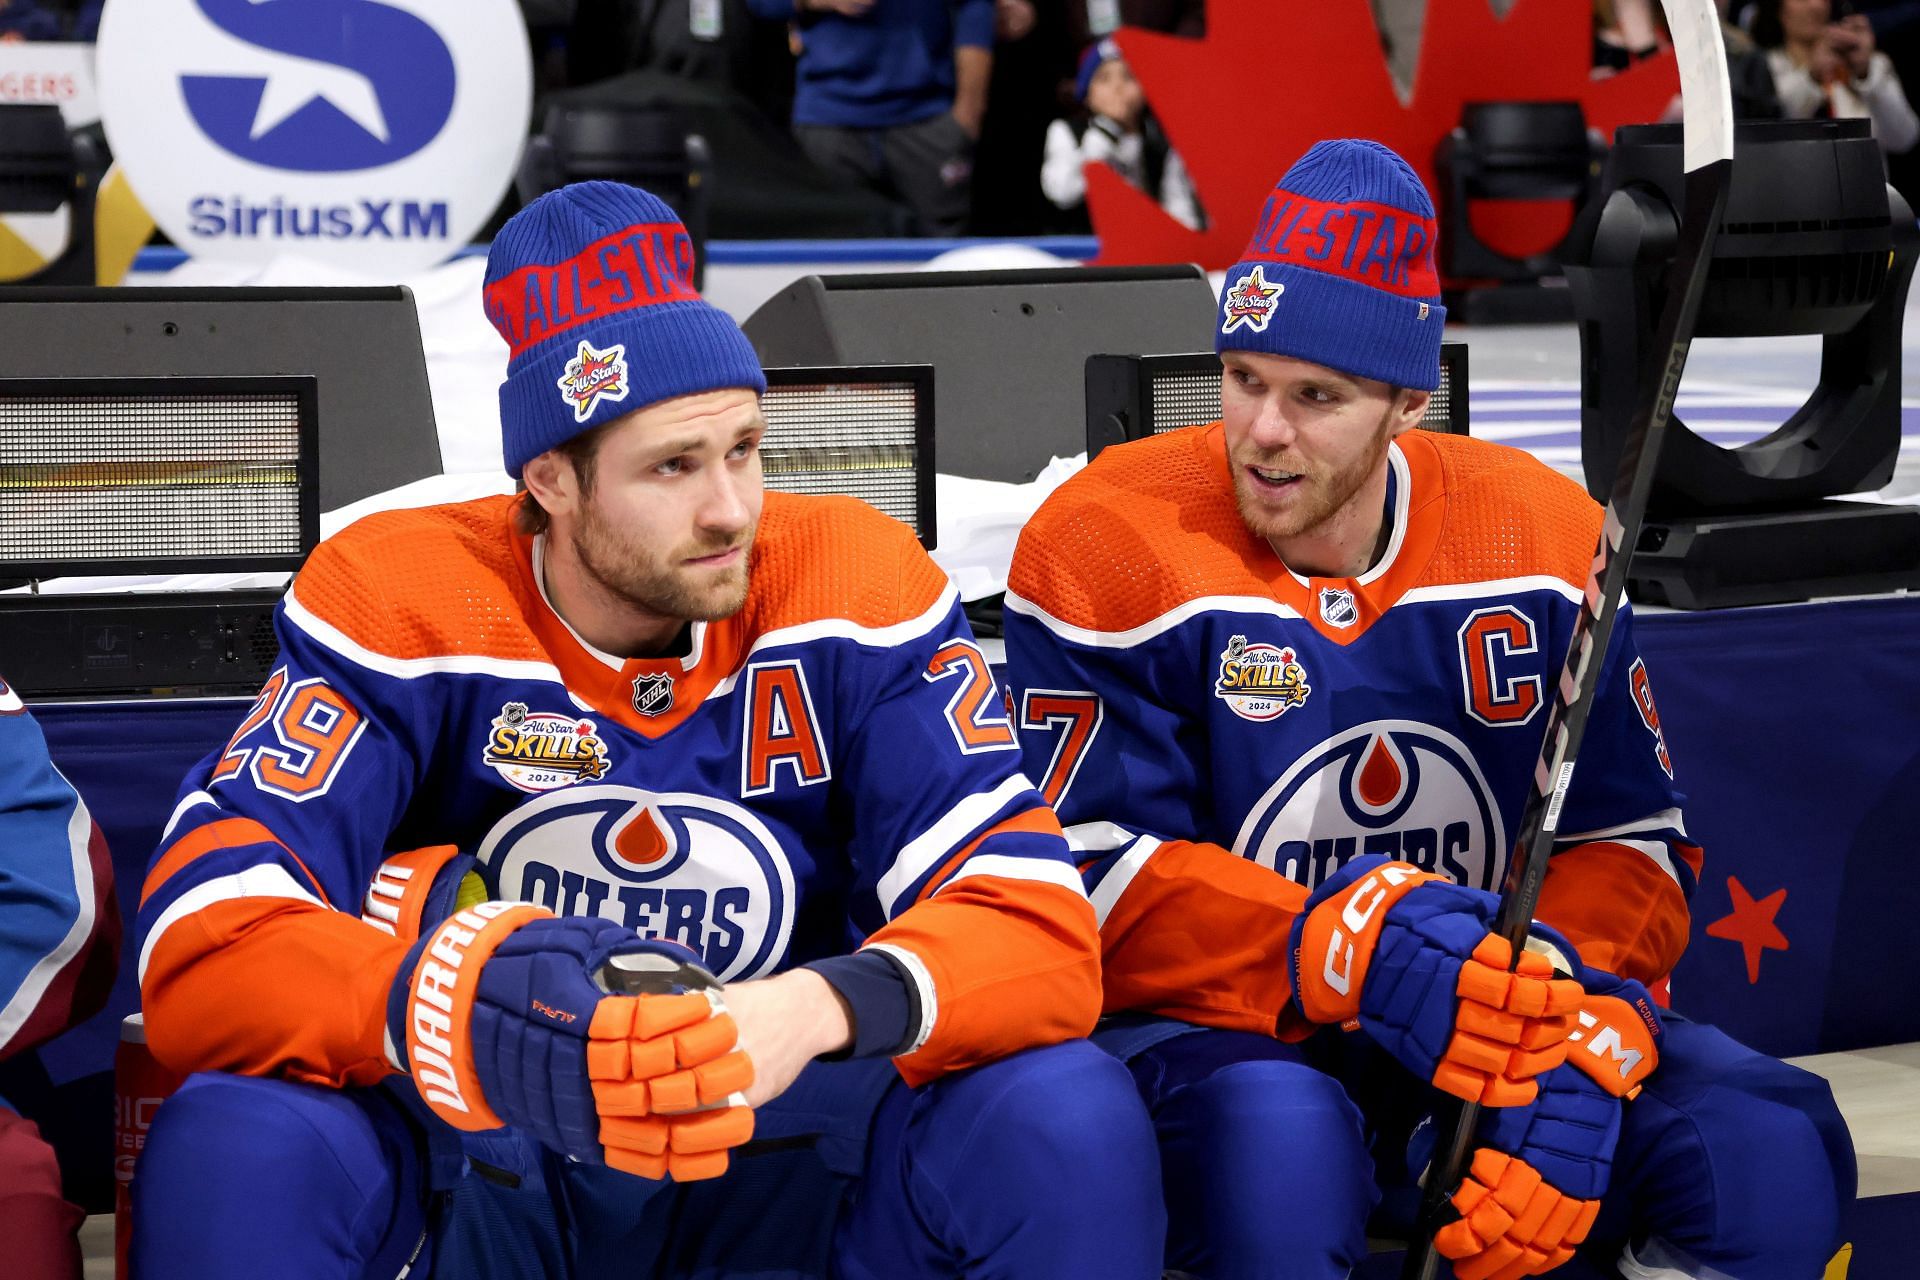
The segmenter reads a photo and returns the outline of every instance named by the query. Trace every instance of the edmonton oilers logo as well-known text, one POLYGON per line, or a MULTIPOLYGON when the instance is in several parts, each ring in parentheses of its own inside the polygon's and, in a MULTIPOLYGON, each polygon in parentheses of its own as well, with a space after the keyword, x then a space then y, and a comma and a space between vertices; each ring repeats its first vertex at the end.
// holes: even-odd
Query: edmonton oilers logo
POLYGON ((1304 752, 1251 809, 1236 837, 1233 851, 1308 886, 1317 885, 1354 857, 1379 852, 1473 887, 1490 889, 1498 883, 1508 854, 1503 819, 1477 764, 1461 741, 1432 725, 1408 721, 1376 721, 1343 731, 1304 752))
POLYGON ((793 869, 772 833, 758 817, 738 805, 686 793, 655 793, 632 787, 588 784, 541 796, 507 814, 484 839, 477 856, 494 896, 531 902, 568 916, 597 915, 629 926, 644 936, 673 939, 695 950, 724 982, 768 972, 785 954, 793 927, 793 869))

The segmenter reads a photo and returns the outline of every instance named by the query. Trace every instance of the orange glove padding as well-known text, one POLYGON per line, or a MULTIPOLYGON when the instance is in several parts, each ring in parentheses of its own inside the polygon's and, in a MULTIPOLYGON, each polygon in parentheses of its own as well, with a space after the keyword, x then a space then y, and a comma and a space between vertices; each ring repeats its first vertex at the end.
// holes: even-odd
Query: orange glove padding
POLYGON ((717 992, 604 998, 596 1008, 588 1032, 588 1071, 601 1123, 600 1136, 608 1166, 651 1179, 699 1180, 721 1176, 728 1168, 728 1151, 752 1137, 755 1116, 738 1096, 753 1082, 753 1067, 746 1054, 736 1048, 736 1029, 717 992))
POLYGON ((1527 1161, 1486 1147, 1475 1152, 1469 1175, 1450 1200, 1462 1217, 1434 1234, 1435 1250, 1452 1261, 1456 1280, 1510 1280, 1542 1274, 1566 1262, 1591 1229, 1600 1207, 1600 1201, 1572 1199, 1553 1188, 1527 1161))
POLYGON ((1510 946, 1488 931, 1499 902, 1493 895, 1460 886, 1410 865, 1377 858, 1358 858, 1317 889, 1295 924, 1290 950, 1296 1002, 1311 1023, 1358 1025, 1417 1075, 1456 1097, 1490 1106, 1525 1105, 1536 1096, 1535 1076, 1564 1062, 1572 1018, 1585 994, 1578 982, 1555 978, 1546 957, 1524 952, 1517 970, 1509 973, 1510 946))
POLYGON ((1504 938, 1491 934, 1482 939, 1460 971, 1456 990, 1460 998, 1454 1035, 1433 1074, 1433 1084, 1456 1097, 1489 1106, 1528 1105, 1538 1093, 1535 1078, 1566 1061, 1572 1018, 1586 997, 1578 982, 1557 977, 1549 960, 1540 953, 1522 952, 1517 969, 1508 970, 1512 949, 1504 938))

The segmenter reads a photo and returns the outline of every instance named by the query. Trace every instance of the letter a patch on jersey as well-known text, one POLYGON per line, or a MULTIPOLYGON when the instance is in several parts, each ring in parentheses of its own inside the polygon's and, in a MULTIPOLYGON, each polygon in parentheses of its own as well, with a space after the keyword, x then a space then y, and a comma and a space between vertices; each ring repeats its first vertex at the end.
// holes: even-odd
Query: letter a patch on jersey
POLYGON ((829 780, 831 772, 802 665, 797 660, 750 665, 747 674, 748 696, 745 711, 745 740, 742 755, 742 794, 745 798, 773 791, 784 768, 796 785, 805 786, 829 780))

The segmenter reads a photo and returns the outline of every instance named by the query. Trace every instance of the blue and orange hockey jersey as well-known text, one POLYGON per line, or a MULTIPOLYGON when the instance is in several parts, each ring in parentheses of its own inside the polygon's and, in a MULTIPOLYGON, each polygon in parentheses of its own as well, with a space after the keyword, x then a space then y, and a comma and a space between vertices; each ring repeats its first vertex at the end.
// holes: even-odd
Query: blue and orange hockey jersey
MULTIPOLYGON (((1411 431, 1389 448, 1392 534, 1378 565, 1357 579, 1298 578, 1240 519, 1218 423, 1110 449, 1052 495, 1022 532, 1005 609, 1008 680, 1029 767, 1075 843, 1102 928, 1108 1010, 1145 1009, 1208 1024, 1274 1032, 1288 1003, 1283 939, 1308 890, 1354 856, 1383 852, 1480 888, 1499 889, 1540 747, 1550 690, 1560 670, 1599 530, 1601 511, 1573 484, 1522 452, 1469 439, 1411 431)), ((1571 938, 1587 962, 1651 982, 1668 972, 1683 949, 1700 851, 1688 842, 1650 687, 1623 614, 1593 709, 1537 915, 1571 938)))
POLYGON ((397 1068, 383 1034, 388 986, 408 942, 361 918, 363 897, 390 852, 450 843, 476 855, 491 895, 614 920, 692 945, 723 980, 747 979, 862 947, 885 947, 913 979, 917 1024, 897 1065, 910 1082, 1088 1031, 1099 1006, 1098 943, 1092 912, 1055 818, 1020 771, 1020 748, 950 585, 904 526, 853 500, 767 494, 745 607, 730 619, 693 625, 686 657, 623 660, 588 647, 544 599, 539 542, 513 532, 511 498, 371 516, 321 544, 297 578, 277 617, 282 659, 229 743, 190 775, 142 891, 140 972, 151 1047, 170 1065, 364 1085, 397 1068))
POLYGON ((18 694, 0 678, 0 1061, 30 1049, 90 1016, 106 1002, 117 966, 121 927, 114 896, 112 866, 104 840, 81 798, 52 764, 43 735, 18 694))

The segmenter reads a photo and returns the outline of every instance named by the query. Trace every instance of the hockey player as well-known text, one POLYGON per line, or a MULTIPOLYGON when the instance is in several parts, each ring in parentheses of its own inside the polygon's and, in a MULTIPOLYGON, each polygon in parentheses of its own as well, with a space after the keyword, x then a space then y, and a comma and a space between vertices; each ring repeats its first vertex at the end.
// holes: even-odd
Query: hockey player
MULTIPOLYGON (((111 861, 101 835, 77 793, 50 762, 45 741, 18 693, 0 679, 0 1061, 27 1051, 97 1012, 107 999, 118 962, 121 925, 114 898, 111 861)), ((81 1276, 81 1257, 76 1232, 85 1214, 63 1198, 55 1154, 33 1125, 0 1098, 0 1233, 11 1274, 59 1280, 81 1276)))
POLYGON ((636 1276, 694 1274, 909 1276, 1158 1276, 1164 1231, 1152 1130, 1123 1066, 1085 1041, 1100 1004, 1096 923, 1055 818, 1020 772, 1019 747, 951 587, 905 527, 853 499, 762 494, 760 366, 739 328, 692 289, 692 243, 668 207, 634 188, 591 182, 543 196, 504 227, 488 258, 485 310, 512 350, 501 398, 505 462, 524 495, 368 517, 317 547, 279 610, 280 662, 229 743, 191 774, 144 886, 140 970, 151 1049, 168 1066, 201 1071, 159 1110, 137 1178, 135 1264, 142 1277, 636 1276))
MULTIPOLYGON (((1170 1217, 1169 1263, 1202 1276, 1344 1276, 1360 1257, 1379 1186, 1407 1188, 1426 1163, 1432 1095, 1410 1076, 1401 1028, 1335 989, 1360 964, 1339 926, 1364 937, 1399 880, 1428 874, 1480 890, 1498 888, 1541 741, 1541 726, 1600 527, 1601 511, 1572 483, 1516 449, 1415 429, 1438 381, 1441 326, 1430 198, 1405 162, 1376 143, 1343 139, 1315 145, 1279 182, 1222 293, 1215 343, 1224 364, 1222 422, 1109 449, 1049 498, 1022 533, 1007 595, 1008 677, 1031 773, 1063 817, 1102 927, 1109 1026, 1095 1036, 1127 1061, 1155 1117, 1170 1217)), ((1623 613, 1599 688, 1540 902, 1536 948, 1585 985, 1575 1046, 1528 1105, 1486 1110, 1474 1162, 1438 1242, 1463 1280, 1549 1271, 1584 1242, 1627 1276, 1802 1280, 1822 1274, 1853 1186, 1852 1148, 1824 1083, 1655 1006, 1645 989, 1668 974, 1684 947, 1701 852, 1688 838, 1647 676, 1623 613)), ((1369 983, 1403 961, 1376 945, 1369 983)))

